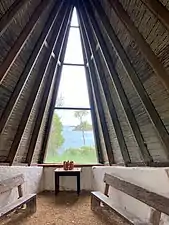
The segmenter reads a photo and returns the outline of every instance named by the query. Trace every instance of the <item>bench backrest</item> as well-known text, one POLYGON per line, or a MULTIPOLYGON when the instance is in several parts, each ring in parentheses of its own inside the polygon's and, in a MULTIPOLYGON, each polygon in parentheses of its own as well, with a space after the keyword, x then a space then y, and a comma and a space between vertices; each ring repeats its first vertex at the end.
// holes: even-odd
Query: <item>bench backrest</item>
POLYGON ((163 196, 162 196, 138 186, 132 183, 128 182, 121 178, 105 173, 104 180, 104 181, 106 184, 106 195, 108 192, 108 187, 111 186, 120 191, 128 195, 133 197, 157 210, 166 214, 169 215, 169 199, 163 196))
MULTIPOLYGON (((11 190, 15 187, 18 187, 18 191, 21 192, 22 192, 21 190, 21 186, 24 182, 24 178, 23 174, 20 174, 16 176, 2 181, 0 181, 0 194, 7 192, 11 190)), ((22 195, 22 193, 19 193, 19 195, 22 195)))

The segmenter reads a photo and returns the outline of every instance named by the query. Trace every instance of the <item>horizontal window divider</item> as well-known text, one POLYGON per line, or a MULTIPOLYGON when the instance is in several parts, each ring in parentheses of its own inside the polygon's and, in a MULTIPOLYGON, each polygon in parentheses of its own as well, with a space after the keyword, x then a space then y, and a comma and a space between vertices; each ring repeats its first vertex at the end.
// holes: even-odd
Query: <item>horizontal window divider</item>
POLYGON ((85 67, 86 65, 85 64, 81 64, 71 63, 64 63, 61 65, 66 66, 80 66, 85 67))
POLYGON ((76 25, 78 26, 72 25, 70 25, 70 28, 78 28, 79 30, 80 26, 76 25))
POLYGON ((53 109, 67 110, 91 110, 91 108, 75 107, 56 107, 53 109))

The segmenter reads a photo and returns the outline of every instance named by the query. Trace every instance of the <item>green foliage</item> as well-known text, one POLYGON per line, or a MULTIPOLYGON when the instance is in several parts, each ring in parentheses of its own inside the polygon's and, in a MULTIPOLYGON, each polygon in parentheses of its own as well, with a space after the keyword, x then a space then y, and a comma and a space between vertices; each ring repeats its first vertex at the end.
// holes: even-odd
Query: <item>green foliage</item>
POLYGON ((82 122, 74 128, 74 131, 91 131, 92 129, 92 125, 90 124, 86 121, 85 121, 83 122, 82 122))
POLYGON ((63 126, 61 122, 60 117, 55 113, 54 112, 53 118, 52 125, 50 133, 50 135, 48 143, 48 151, 47 153, 51 156, 55 156, 57 149, 59 149, 61 147, 64 142, 64 138, 62 134, 63 126))
POLYGON ((48 157, 46 160, 47 163, 61 163, 66 160, 72 160, 76 163, 83 163, 81 164, 90 163, 97 163, 96 151, 94 147, 86 146, 82 146, 84 147, 76 148, 70 148, 66 150, 66 151, 61 154, 55 155, 55 157, 48 157))

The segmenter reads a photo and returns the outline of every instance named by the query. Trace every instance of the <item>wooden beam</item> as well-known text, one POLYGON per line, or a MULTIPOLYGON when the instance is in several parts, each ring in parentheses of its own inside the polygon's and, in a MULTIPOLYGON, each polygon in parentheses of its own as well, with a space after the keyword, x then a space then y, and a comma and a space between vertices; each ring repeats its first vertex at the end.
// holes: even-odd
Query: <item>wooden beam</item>
MULTIPOLYGON (((169 136, 167 131, 154 106, 145 89, 138 76, 129 59, 126 54, 126 53, 116 35, 110 23, 110 22, 101 6, 98 1, 93 0, 91 3, 93 3, 93 7, 95 7, 96 11, 94 11, 94 13, 98 12, 97 13, 108 37, 111 42, 112 45, 120 59, 125 69, 135 88, 141 100, 144 105, 149 116, 157 132, 159 137, 163 143, 167 158, 169 159, 169 153, 168 149, 169 143, 169 136)), ((133 129, 132 127, 133 131, 135 131, 134 127, 133 129)), ((140 147, 140 145, 138 141, 137 139, 137 141, 140 147)))
POLYGON ((55 46, 54 53, 55 51, 55 57, 54 59, 51 55, 51 62, 49 65, 47 73, 49 72, 49 75, 46 84, 43 94, 42 99, 43 100, 39 107, 37 116, 33 131, 28 149, 27 157, 26 158, 26 163, 27 161, 29 166, 31 164, 34 151, 36 143, 43 118, 46 106, 50 91, 53 81, 55 84, 57 79, 55 71, 56 70, 57 64, 59 57, 60 50, 60 46, 62 46, 67 31, 71 13, 72 11, 71 7, 69 7, 64 21, 61 28, 57 42, 55 46))
MULTIPOLYGON (((88 18, 90 18, 91 24, 96 35, 101 49, 106 61, 110 75, 116 89, 125 112, 129 123, 133 131, 133 133, 137 141, 140 150, 139 152, 141 157, 147 165, 151 162, 153 161, 153 160, 144 142, 144 140, 133 112, 129 102, 122 85, 118 75, 113 65, 111 55, 109 51, 110 50, 107 46, 104 40, 104 38, 100 30, 96 20, 93 15, 93 11, 91 11, 91 8, 90 3, 87 7, 88 14, 88 18)), ((105 82, 105 94, 107 91, 107 101, 109 101, 109 106, 110 104, 112 115, 112 119, 114 116, 114 126, 119 143, 122 152, 122 156, 126 158, 126 162, 130 163, 129 156, 127 158, 127 147, 125 147, 125 142, 122 131, 120 128, 120 124, 118 121, 118 117, 115 108, 111 102, 113 102, 114 97, 111 91, 111 85, 107 80, 107 85, 106 83, 106 79, 104 75, 102 73, 102 81, 105 82), (109 87, 110 89, 106 88, 109 87)), ((99 67, 100 63, 99 61, 98 65, 99 67)))
POLYGON ((9 191, 15 187, 16 187, 23 184, 24 183, 24 179, 23 174, 18 174, 20 175, 15 176, 11 178, 10 178, 0 181, 0 194, 2 194, 9 191))
POLYGON ((137 199, 142 202, 156 209, 161 212, 166 214, 169 215, 169 199, 163 196, 159 195, 154 192, 152 192, 143 188, 132 183, 128 182, 122 178, 117 177, 106 173, 104 178, 104 182, 108 184, 118 190, 128 195, 133 197, 133 198, 137 199))
POLYGON ((43 142, 40 156, 38 162, 38 163, 42 164, 43 163, 46 156, 47 145, 49 137, 51 125, 52 124, 52 120, 55 107, 56 100, 58 91, 58 89, 60 81, 63 64, 65 53, 67 45, 68 38, 69 32, 69 28, 68 31, 67 30, 63 45, 61 49, 61 53, 59 59, 57 68, 56 73, 56 77, 57 79, 55 80, 54 89, 53 91, 51 103, 49 109, 49 113, 45 129, 43 142))
POLYGON ((56 20, 62 4, 60 1, 57 1, 45 25, 45 27, 42 32, 39 38, 27 63, 23 72, 20 77, 19 81, 18 81, 10 99, 9 100, 6 107, 3 112, 0 118, 0 133, 1 133, 5 126, 9 118, 15 104, 21 93, 21 92, 25 85, 39 57, 41 50, 42 46, 44 45, 45 41, 49 34, 56 20))
POLYGON ((167 9, 160 1, 156 0, 142 0, 142 1, 155 15, 167 28, 169 31, 169 11, 167 9))
POLYGON ((101 65, 102 65, 102 63, 100 57, 98 53, 98 49, 97 51, 95 51, 96 47, 96 44, 92 38, 92 36, 88 34, 92 34, 92 27, 91 27, 87 17, 87 14, 83 13, 82 15, 86 25, 86 33, 87 33, 93 56, 99 76, 100 82, 101 82, 104 93, 109 110, 109 111, 114 127, 118 141, 121 151, 125 165, 126 165, 131 162, 131 160, 128 151, 123 134, 121 128, 116 111, 113 101, 112 94, 111 96, 111 91, 109 88, 109 82, 107 82, 107 79, 105 73, 104 75, 104 70, 101 65))
POLYGON ((26 2, 27 4, 28 0, 16 0, 10 7, 2 17, 0 20, 0 36, 2 35, 11 23, 13 18, 16 14, 25 4, 26 2))
POLYGON ((92 82, 92 89, 94 90, 95 94, 96 101, 97 103, 98 111, 100 119, 101 126, 103 131, 103 135, 105 140, 105 144, 109 162, 110 165, 114 164, 114 158, 113 151, 110 139, 110 137, 107 125, 103 107, 101 100, 101 95, 98 87, 98 83, 96 79, 96 72, 93 60, 89 60, 91 57, 90 47, 88 41, 87 37, 85 24, 83 20, 83 18, 81 14, 81 10, 79 10, 79 18, 81 26, 82 34, 85 48, 88 61, 89 68, 90 74, 90 78, 92 82))
MULTIPOLYGON (((94 134, 95 141, 96 145, 96 150, 98 161, 98 162, 103 164, 104 162, 103 151, 101 142, 101 138, 99 130, 98 120, 97 115, 97 111, 95 107, 94 95, 93 94, 92 86, 90 78, 90 72, 88 66, 85 67, 85 68, 87 84, 88 91, 90 104, 91 108, 91 113, 92 123, 94 134)), ((82 31, 80 27, 80 29, 82 48, 83 56, 85 65, 87 65, 88 59, 87 61, 87 56, 85 50, 84 41, 83 43, 82 31)))
MULTIPOLYGON (((36 78, 30 97, 29 97, 27 106, 25 109, 23 114, 19 125, 13 141, 11 146, 9 154, 7 158, 7 163, 8 161, 11 165, 12 164, 15 156, 23 133, 27 122, 29 118, 29 116, 37 94, 43 80, 43 78, 45 75, 48 64, 50 64, 50 56, 52 53, 54 47, 57 42, 60 27, 63 21, 65 12, 67 9, 64 4, 62 7, 61 11, 59 12, 58 17, 53 29, 50 41, 49 40, 49 45, 47 49, 47 53, 45 55, 40 67, 41 69, 39 72, 38 76, 36 78)), ((43 47, 46 48, 46 46, 43 47)))
POLYGON ((16 58, 21 51, 32 32, 36 23, 43 11, 46 7, 49 2, 47 0, 43 0, 37 7, 34 12, 29 22, 28 22, 18 38, 6 57, 3 62, 0 66, 0 85, 6 76, 16 58))
POLYGON ((119 19, 124 25, 126 27, 130 34, 136 42, 140 50, 143 54, 145 58, 149 63, 158 77, 159 77, 166 89, 169 89, 169 75, 165 69, 163 65, 159 60, 158 58, 152 50, 148 43, 145 40, 133 23, 128 15, 121 5, 118 0, 108 0, 110 4, 114 10, 117 15, 119 19))

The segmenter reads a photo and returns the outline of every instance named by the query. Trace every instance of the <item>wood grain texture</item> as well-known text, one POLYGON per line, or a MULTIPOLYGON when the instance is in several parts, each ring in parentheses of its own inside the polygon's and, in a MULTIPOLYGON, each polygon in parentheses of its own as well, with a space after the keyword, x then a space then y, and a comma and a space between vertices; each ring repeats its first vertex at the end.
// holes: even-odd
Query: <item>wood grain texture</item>
POLYGON ((158 77, 159 76, 161 79, 161 80, 166 88, 169 89, 169 77, 161 62, 158 59, 144 39, 132 22, 120 3, 119 2, 118 0, 113 1, 109 0, 110 3, 112 7, 115 11, 119 18, 123 23, 132 36, 136 41, 140 49, 143 54, 154 70, 158 77))
POLYGON ((123 179, 106 173, 104 178, 104 182, 108 184, 116 189, 125 193, 128 195, 129 195, 156 209, 161 212, 165 213, 165 214, 169 215, 169 199, 163 196, 157 194, 153 192, 147 190, 141 187, 126 181, 123 179))
POLYGON ((156 15, 156 17, 162 21, 169 30, 169 11, 165 8, 167 7, 164 7, 162 3, 157 0, 142 0, 143 3, 147 5, 146 6, 156 15))
POLYGON ((24 182, 24 177, 21 173, 20 175, 18 175, 14 177, 4 180, 0 181, 0 194, 2 194, 9 191, 15 187, 17 187, 23 184, 24 182))
POLYGON ((19 53, 22 49, 26 41, 29 37, 30 33, 31 35, 32 30, 41 14, 47 5, 48 4, 47 0, 43 0, 41 4, 39 4, 35 11, 30 20, 22 32, 20 36, 15 43, 15 44, 5 59, 0 67, 0 82, 1 84, 3 80, 10 68, 13 62, 16 58, 19 53))

